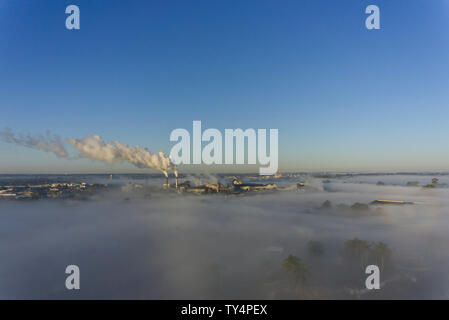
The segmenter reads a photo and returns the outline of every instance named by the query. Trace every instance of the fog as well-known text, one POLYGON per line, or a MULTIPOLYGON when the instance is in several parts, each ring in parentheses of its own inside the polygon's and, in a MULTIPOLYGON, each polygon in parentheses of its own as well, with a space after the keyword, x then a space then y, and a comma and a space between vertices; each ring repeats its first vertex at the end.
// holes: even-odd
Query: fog
POLYGON ((344 299, 449 298, 449 241, 449 188, 425 189, 421 187, 405 187, 409 177, 396 176, 385 185, 376 185, 377 180, 359 178, 335 179, 324 183, 319 179, 307 178, 313 187, 308 190, 250 194, 244 196, 205 195, 197 196, 158 192, 152 192, 150 197, 139 194, 115 191, 99 195, 90 201, 44 200, 24 202, 0 201, 0 299, 119 299, 314 299, 333 298, 344 299), (381 290, 365 291, 365 261, 350 259, 345 252, 345 241, 355 239, 386 243, 391 253, 390 261, 381 268, 381 290), (294 281, 282 265, 289 254, 299 258, 307 265, 308 272, 305 281, 294 281), (80 266, 81 290, 66 290, 65 285, 65 267, 72 264, 80 266), (349 207, 356 202, 367 204, 376 199, 386 199, 424 202, 419 205, 376 206, 358 209, 349 207), (318 254, 310 248, 310 241, 321 243, 318 254), (332 206, 321 206, 328 199, 332 206))

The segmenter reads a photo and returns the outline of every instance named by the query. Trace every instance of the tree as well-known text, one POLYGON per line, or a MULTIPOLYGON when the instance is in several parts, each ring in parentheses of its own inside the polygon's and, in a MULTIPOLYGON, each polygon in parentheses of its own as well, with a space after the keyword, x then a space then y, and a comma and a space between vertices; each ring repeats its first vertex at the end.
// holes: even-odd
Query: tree
POLYGON ((391 251, 386 244, 382 242, 377 242, 379 243, 373 243, 371 247, 371 252, 375 261, 377 265, 381 266, 382 268, 389 262, 391 255, 391 251))
POLYGON ((358 211, 369 211, 369 206, 366 204, 361 203, 357 202, 355 203, 351 206, 352 211, 353 210, 358 211))
POLYGON ((309 241, 308 244, 308 248, 310 253, 315 256, 319 256, 323 255, 324 251, 324 248, 322 243, 318 241, 309 241))
POLYGON ((355 238, 354 239, 345 241, 344 246, 344 252, 347 257, 353 259, 359 260, 363 264, 367 263, 374 264, 382 268, 386 266, 390 261, 391 255, 391 251, 386 243, 380 242, 375 242, 369 243, 366 241, 355 238))
POLYGON ((301 284, 305 284, 307 275, 309 274, 308 268, 305 262, 304 262, 299 258, 295 256, 291 255, 289 255, 284 261, 282 266, 285 271, 293 278, 295 287, 297 286, 300 281, 301 284))
POLYGON ((332 208, 332 204, 329 200, 325 200, 327 201, 324 201, 320 208, 323 209, 330 209, 332 208))
POLYGON ((370 249, 370 245, 367 241, 361 240, 357 238, 353 238, 355 239, 345 241, 344 245, 344 249, 346 256, 350 258, 359 260, 362 263, 364 263, 369 254, 370 249))
POLYGON ((349 206, 345 204, 338 204, 337 206, 337 210, 340 211, 345 211, 349 210, 349 206))

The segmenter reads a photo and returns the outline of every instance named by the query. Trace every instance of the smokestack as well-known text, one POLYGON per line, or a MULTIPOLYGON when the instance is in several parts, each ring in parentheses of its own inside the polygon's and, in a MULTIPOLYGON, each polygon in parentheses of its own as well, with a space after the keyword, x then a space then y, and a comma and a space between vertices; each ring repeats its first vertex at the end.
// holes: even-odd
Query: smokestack
POLYGON ((178 172, 176 166, 173 166, 173 169, 175 177, 175 188, 178 189, 178 172))

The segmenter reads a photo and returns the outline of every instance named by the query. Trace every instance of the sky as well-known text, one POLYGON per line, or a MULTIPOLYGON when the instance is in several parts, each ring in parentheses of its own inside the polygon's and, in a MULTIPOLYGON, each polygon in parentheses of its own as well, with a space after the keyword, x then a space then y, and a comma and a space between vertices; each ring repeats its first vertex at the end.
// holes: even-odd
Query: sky
MULTIPOLYGON (((256 128, 279 129, 279 165, 281 171, 376 170, 449 170, 449 78, 449 0, 385 0, 224 1, 62 1, 0 0, 0 129, 9 128, 19 133, 40 134, 48 130, 65 138, 82 138, 89 134, 97 134, 107 141, 115 140, 168 153, 173 143, 169 141, 171 130, 184 128, 192 132, 192 121, 201 120, 204 128, 256 128), (81 30, 67 30, 65 7, 71 4, 80 6, 81 30), (381 30, 367 30, 365 8, 371 4, 379 5, 381 30)), ((78 157, 75 149, 68 145, 71 159, 60 159, 52 154, 0 142, 0 173, 144 172, 128 164, 111 165, 78 157)), ((202 171, 249 170, 244 166, 231 168, 202 166, 202 171)))

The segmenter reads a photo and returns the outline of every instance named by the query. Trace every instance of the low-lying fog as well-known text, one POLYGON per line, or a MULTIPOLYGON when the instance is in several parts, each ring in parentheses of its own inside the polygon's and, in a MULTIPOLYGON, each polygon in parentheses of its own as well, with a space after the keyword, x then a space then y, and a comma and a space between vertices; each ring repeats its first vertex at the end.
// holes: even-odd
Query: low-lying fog
MULTIPOLYGON (((152 193, 150 197, 138 193, 110 192, 89 201, 0 201, 0 299, 104 298, 163 299, 300 299, 341 298, 345 299, 408 298, 449 298, 449 188, 425 188, 405 185, 415 177, 388 176, 388 179, 355 177, 347 179, 308 179, 312 188, 307 191, 283 191, 242 196, 207 195, 198 196, 167 193, 152 193), (365 291, 365 266, 375 262, 380 265, 381 290, 365 291), (66 290, 65 285, 65 267, 73 264, 80 266, 81 290, 66 290), (352 205, 356 203, 367 204, 376 199, 386 199, 425 202, 418 205, 375 206, 352 205), (295 274, 284 261, 292 254, 302 266, 295 274), (388 246, 381 255, 374 253, 380 241, 388 246), (375 185, 381 179, 386 185, 375 185)), ((420 183, 430 183, 431 176, 420 183)), ((290 179, 293 185, 300 179, 290 179)))

